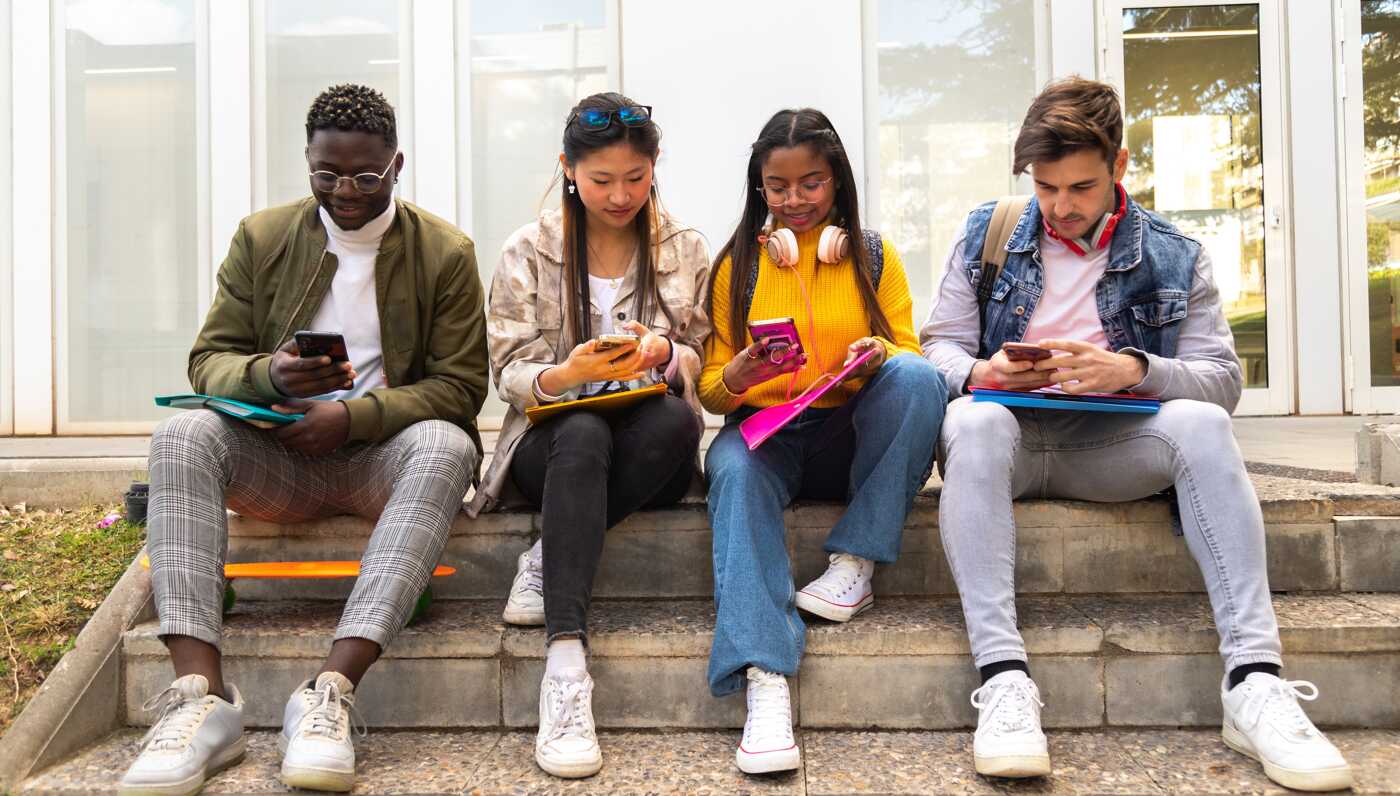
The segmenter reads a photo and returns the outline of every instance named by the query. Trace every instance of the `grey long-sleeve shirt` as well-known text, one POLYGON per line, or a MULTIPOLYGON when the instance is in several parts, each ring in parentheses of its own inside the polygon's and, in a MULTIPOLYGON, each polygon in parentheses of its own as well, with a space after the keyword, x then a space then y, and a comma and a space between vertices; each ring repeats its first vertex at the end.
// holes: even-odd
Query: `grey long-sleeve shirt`
MULTIPOLYGON (((1144 358, 1148 367, 1143 381, 1130 389, 1166 400, 1184 398, 1214 403, 1231 412, 1242 396, 1242 374, 1229 326, 1225 320, 1208 253, 1203 246, 1197 261, 1188 300, 1188 312, 1181 325, 1175 358, 1162 357, 1129 347, 1118 351, 1144 358)), ((944 373, 951 399, 964 395, 971 371, 976 363, 981 330, 975 290, 963 265, 963 250, 967 226, 963 225, 945 260, 943 277, 931 311, 919 334, 923 355, 944 373)))

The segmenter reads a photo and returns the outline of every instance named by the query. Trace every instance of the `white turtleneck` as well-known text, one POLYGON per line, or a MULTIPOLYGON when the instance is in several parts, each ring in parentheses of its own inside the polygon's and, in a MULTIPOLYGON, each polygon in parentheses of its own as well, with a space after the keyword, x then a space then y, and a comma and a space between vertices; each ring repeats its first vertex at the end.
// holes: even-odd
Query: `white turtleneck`
POLYGON ((328 234, 327 251, 337 257, 338 267, 330 288, 311 323, 310 331, 340 332, 345 339, 350 361, 357 375, 352 389, 329 392, 316 398, 323 400, 337 400, 359 397, 371 390, 388 386, 384 377, 380 322, 376 294, 375 265, 380 243, 395 219, 396 205, 392 200, 385 211, 357 230, 344 230, 338 227, 324 208, 319 209, 320 218, 328 234))

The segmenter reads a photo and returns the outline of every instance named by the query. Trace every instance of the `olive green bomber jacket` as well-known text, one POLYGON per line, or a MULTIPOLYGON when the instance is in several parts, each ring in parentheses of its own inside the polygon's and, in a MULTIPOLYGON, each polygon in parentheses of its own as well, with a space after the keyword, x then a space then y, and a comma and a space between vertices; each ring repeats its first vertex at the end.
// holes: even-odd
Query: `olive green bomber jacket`
MULTIPOLYGON (((396 201, 397 217, 381 244, 374 268, 385 378, 388 386, 345 401, 350 417, 349 441, 383 442, 418 420, 443 419, 464 428, 481 450, 475 419, 486 393, 489 368, 481 285, 472 241, 455 226, 407 202, 396 201)), ((196 392, 267 404, 283 398, 273 385, 270 374, 271 354, 297 331, 308 327, 330 287, 338 265, 336 256, 326 250, 327 238, 314 197, 254 213, 242 221, 217 276, 217 293, 190 355, 188 375, 196 392)))

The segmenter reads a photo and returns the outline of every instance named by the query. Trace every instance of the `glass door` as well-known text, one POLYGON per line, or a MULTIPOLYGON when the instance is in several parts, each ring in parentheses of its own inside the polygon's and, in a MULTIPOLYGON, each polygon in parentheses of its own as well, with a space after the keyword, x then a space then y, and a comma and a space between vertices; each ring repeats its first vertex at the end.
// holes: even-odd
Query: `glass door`
POLYGON ((1154 211, 1203 244, 1212 258, 1214 276, 1242 365, 1246 389, 1237 414, 1286 414, 1292 410, 1291 337, 1288 326, 1287 257, 1283 225, 1289 214, 1283 189, 1280 48, 1275 5, 1254 0, 1205 4, 1197 2, 1112 0, 1104 3, 1104 74, 1122 91, 1125 108, 1125 144, 1131 157, 1124 185, 1137 203, 1154 211))
POLYGON ((1348 276, 1350 288, 1350 381, 1354 386, 1354 413, 1400 412, 1400 90, 1400 0, 1349 0, 1344 6, 1343 62, 1346 67, 1345 113, 1348 215, 1348 276))

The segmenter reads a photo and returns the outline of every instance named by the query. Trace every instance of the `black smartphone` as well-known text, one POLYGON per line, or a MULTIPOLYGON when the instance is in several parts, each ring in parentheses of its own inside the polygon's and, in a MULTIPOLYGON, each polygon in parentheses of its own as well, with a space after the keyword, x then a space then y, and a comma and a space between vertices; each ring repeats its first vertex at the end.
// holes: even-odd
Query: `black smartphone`
POLYGON ((342 334, 334 332, 296 331, 294 337, 299 351, 299 355, 303 358, 323 356, 329 356, 333 363, 340 363, 349 361, 347 348, 342 334))

